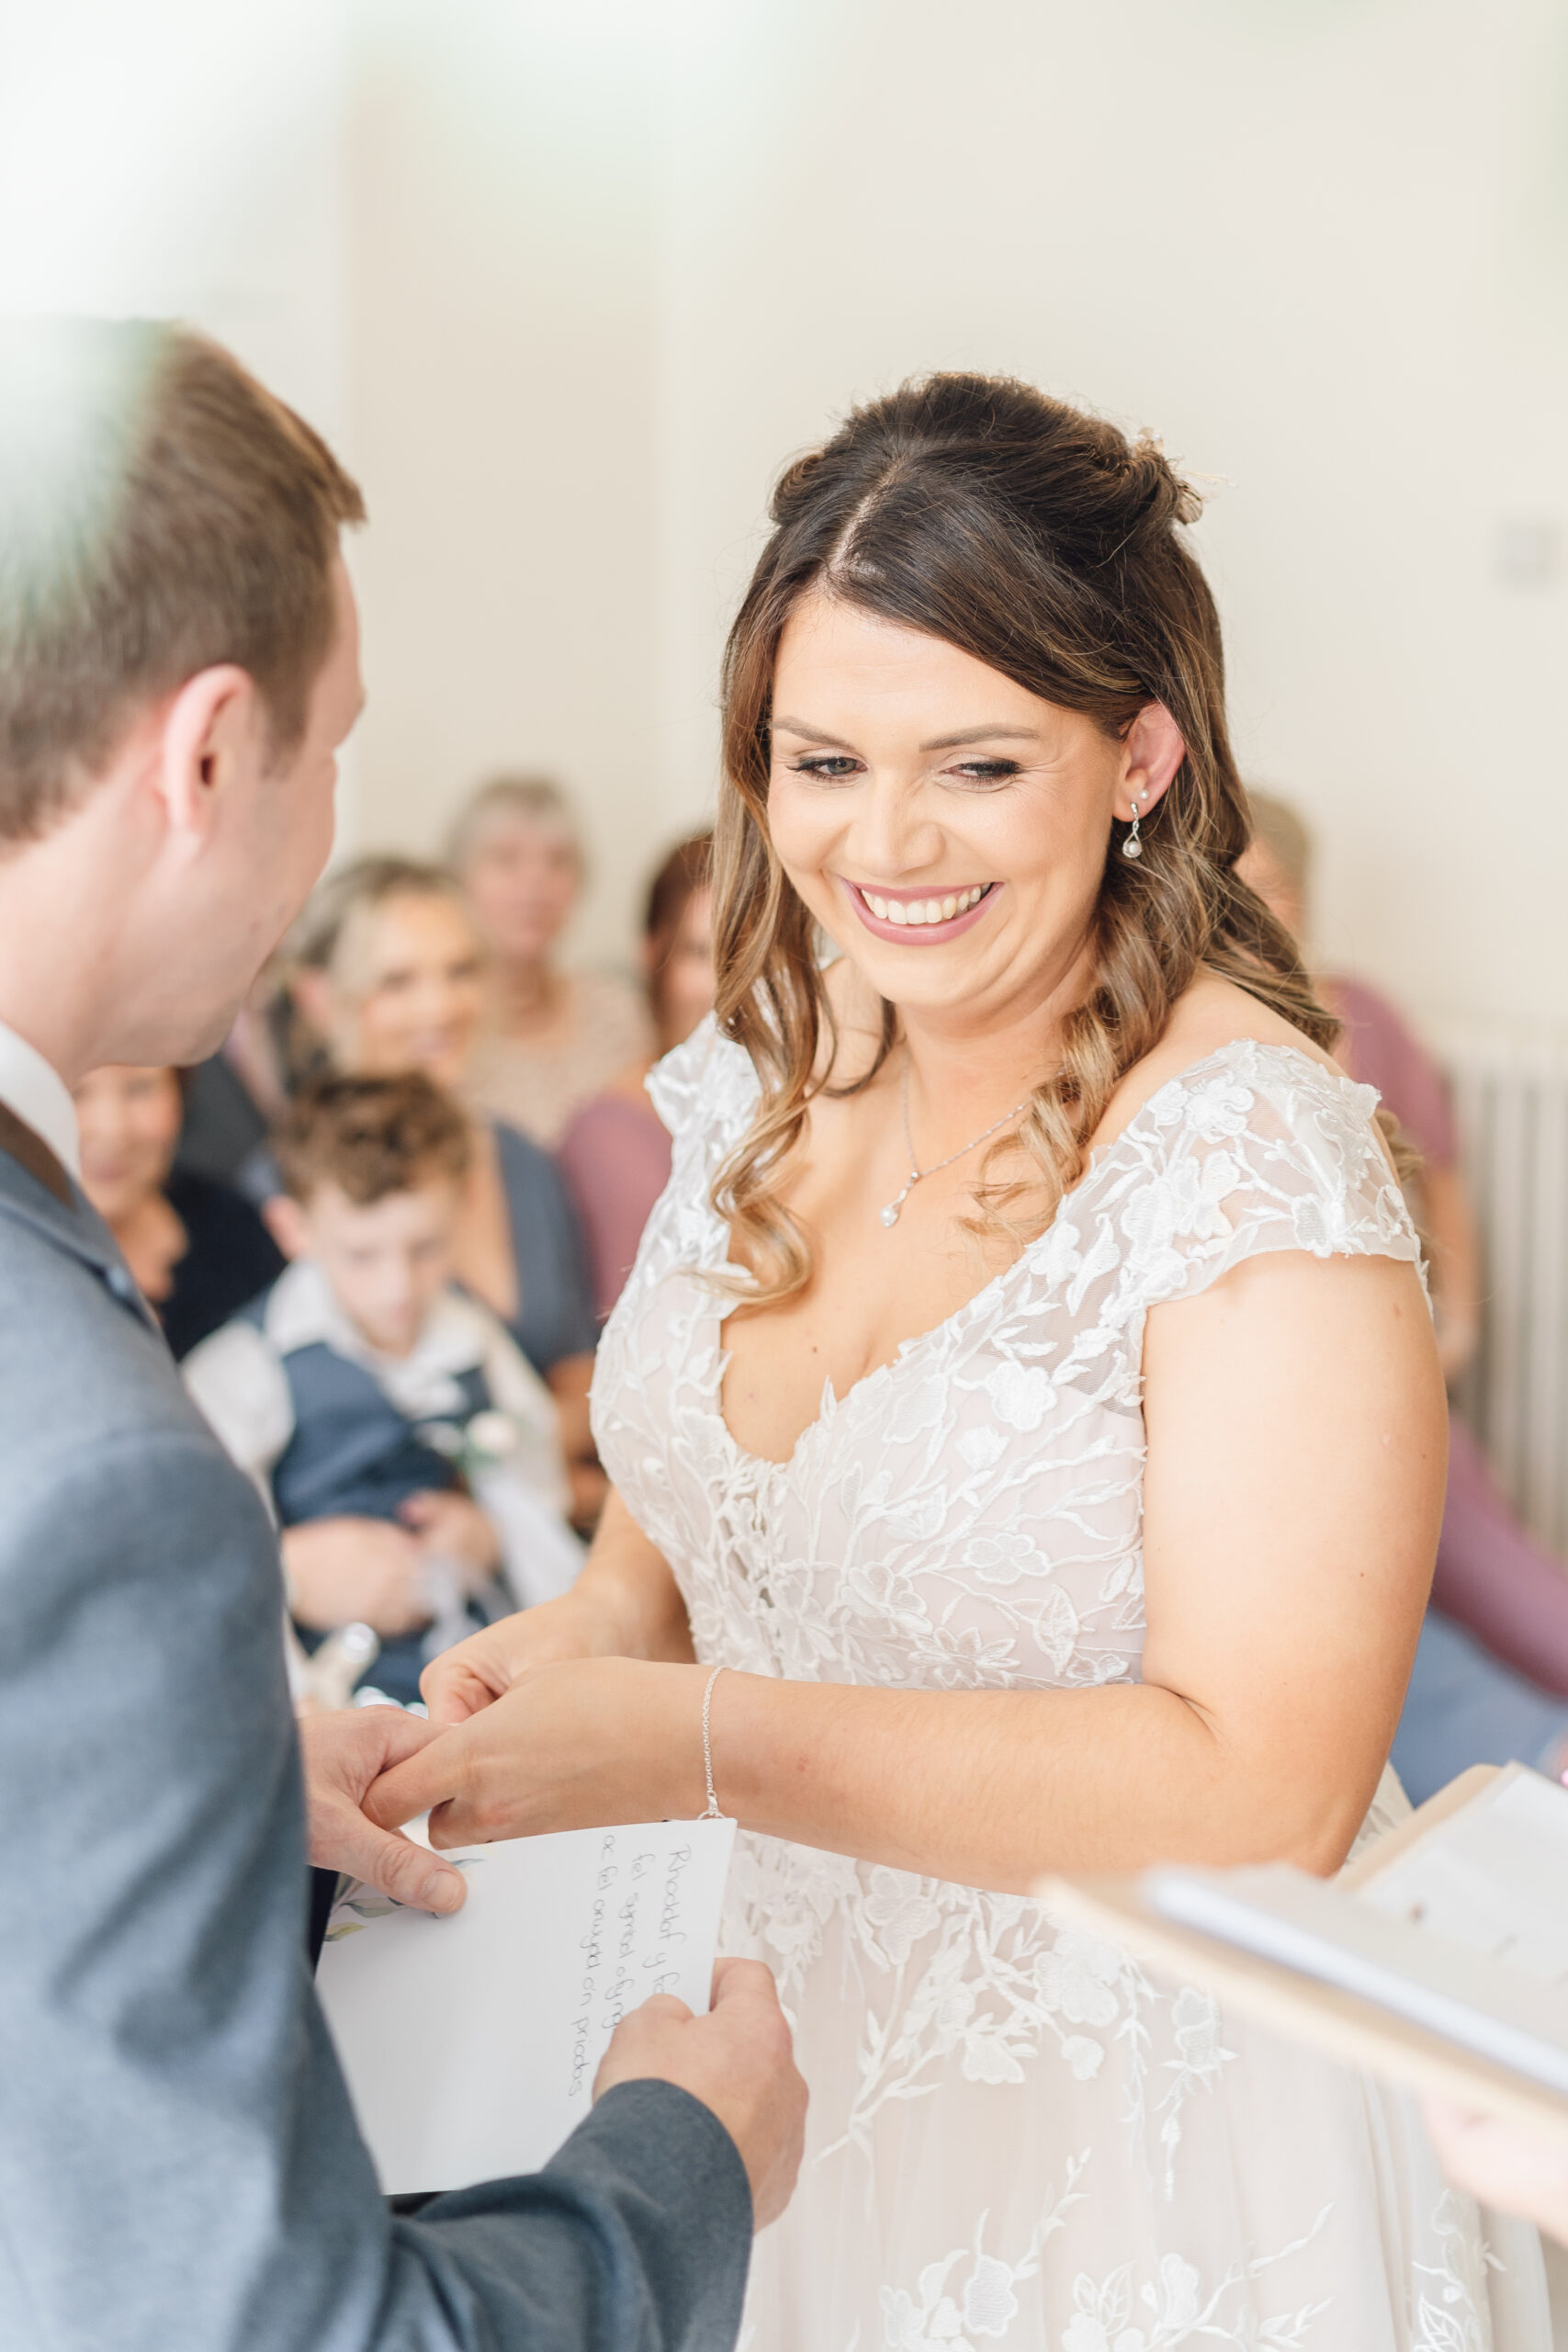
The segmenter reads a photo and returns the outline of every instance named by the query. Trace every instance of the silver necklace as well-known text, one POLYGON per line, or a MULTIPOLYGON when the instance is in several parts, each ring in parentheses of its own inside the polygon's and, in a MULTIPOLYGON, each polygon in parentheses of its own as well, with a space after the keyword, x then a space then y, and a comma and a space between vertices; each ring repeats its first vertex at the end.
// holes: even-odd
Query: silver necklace
POLYGON ((901 1107, 904 1134, 910 1164, 909 1177, 897 1196, 879 1210, 880 1223, 889 1229, 897 1223, 903 1204, 917 1182, 942 1170, 1022 1114, 1032 1098, 1028 1096, 970 1141, 939 1163, 924 1170, 919 1167, 913 1147, 908 1116, 908 1080, 909 1062, 907 1055, 901 1080, 901 1107))

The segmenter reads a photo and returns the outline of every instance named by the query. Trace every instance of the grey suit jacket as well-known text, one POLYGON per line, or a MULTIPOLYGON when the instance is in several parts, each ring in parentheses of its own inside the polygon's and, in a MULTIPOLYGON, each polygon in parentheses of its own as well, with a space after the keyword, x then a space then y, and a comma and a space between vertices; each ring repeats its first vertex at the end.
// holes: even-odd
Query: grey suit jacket
POLYGON ((707 2109, 671 2086, 642 2082, 613 2091, 543 2173, 440 2198, 413 2220, 389 2219, 308 1977, 301 1783, 280 1646, 281 1593, 276 1543, 260 1503, 197 1415, 107 1230, 78 1195, 64 1203, 0 1148, 0 2344, 8 2352, 724 2352, 737 2332, 752 2224, 745 2175, 732 2141, 707 2109))

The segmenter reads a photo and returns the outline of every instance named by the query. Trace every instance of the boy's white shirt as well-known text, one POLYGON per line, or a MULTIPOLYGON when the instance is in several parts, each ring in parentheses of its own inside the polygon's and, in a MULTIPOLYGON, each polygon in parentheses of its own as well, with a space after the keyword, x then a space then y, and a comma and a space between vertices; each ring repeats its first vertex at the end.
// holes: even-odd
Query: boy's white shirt
POLYGON ((296 1260, 275 1284, 262 1327, 233 1320, 194 1348, 181 1366, 188 1391, 232 1459, 253 1480, 271 1510, 270 1474, 294 1434, 295 1418, 284 1355, 317 1342, 363 1367, 399 1410, 414 1422, 449 1419, 465 1409, 458 1374, 482 1369, 493 1406, 513 1422, 518 1440, 513 1453, 471 1477, 475 1498, 494 1521, 502 1541, 505 1578, 520 1606, 554 1597, 570 1588, 585 1555, 564 1516, 569 1498, 555 1401, 492 1312, 452 1286, 439 1295, 410 1355, 389 1358, 368 1345, 344 1310, 316 1261, 296 1260))

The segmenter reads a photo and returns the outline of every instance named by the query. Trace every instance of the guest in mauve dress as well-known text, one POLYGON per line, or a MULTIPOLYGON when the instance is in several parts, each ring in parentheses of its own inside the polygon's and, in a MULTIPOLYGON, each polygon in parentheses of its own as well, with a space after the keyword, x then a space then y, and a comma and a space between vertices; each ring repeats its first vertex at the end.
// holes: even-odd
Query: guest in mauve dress
MULTIPOLYGON (((1444 1518, 1430 1601, 1393 1758, 1412 1797, 1419 1803, 1471 1763, 1520 1760, 1557 1775, 1568 1762, 1568 1579, 1562 1564, 1523 1527, 1498 1488, 1471 1430, 1453 1418, 1444 1518)), ((1443 1368, 1451 1384, 1463 1372, 1479 1340, 1480 1256, 1448 1091, 1440 1070, 1390 1001, 1363 982, 1340 976, 1317 976, 1318 997, 1344 1023, 1337 1055, 1349 1077, 1374 1087, 1422 1158, 1414 1208, 1429 1247, 1429 1278, 1443 1368)), ((1306 828, 1289 804, 1255 790, 1249 797, 1257 832, 1240 869, 1289 930, 1304 934, 1312 847, 1306 828)))
POLYGON ((557 1154, 586 1238, 597 1316, 605 1320, 629 1272, 648 1216, 670 1177, 671 1140, 646 1091, 646 1080, 655 1060, 685 1040, 714 1005, 714 982, 711 930, 711 832, 683 840, 665 859, 650 885, 645 922, 644 960, 658 1051, 627 1062, 603 1093, 579 1110, 567 1129, 557 1154))

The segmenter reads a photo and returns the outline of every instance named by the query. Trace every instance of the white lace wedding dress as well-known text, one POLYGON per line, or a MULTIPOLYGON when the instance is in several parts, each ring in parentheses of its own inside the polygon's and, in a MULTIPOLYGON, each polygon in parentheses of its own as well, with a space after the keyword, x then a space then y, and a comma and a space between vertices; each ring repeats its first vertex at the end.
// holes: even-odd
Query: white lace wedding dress
MULTIPOLYGON (((755 2352, 1551 2352, 1538 2241, 1448 2189, 1409 2102, 1258 2031, 1027 1902, 747 1835, 739 1839, 726 1947, 762 1955, 777 1971, 812 2097, 807 2162, 793 2208, 759 2243, 742 2342, 755 2352)), ((728 1234, 706 1197, 716 1168, 747 1127, 757 1095, 750 1061, 707 1024, 658 1069, 652 1092, 675 1140, 673 1173, 600 1351, 593 1414, 603 1457, 634 1516, 668 1558, 688 1604, 697 1657, 760 1675, 892 1687, 1047 1689, 1138 1679, 1142 1645, 1140 1357, 1145 1314, 1268 1250, 1417 1256, 1416 1239, 1369 1124, 1376 1097, 1291 1049, 1235 1043, 1163 1087, 1096 1160, 1042 1238, 947 1321, 822 1409, 784 1466, 744 1454, 720 1416, 723 1300, 699 1276, 726 1263, 728 1234)))

